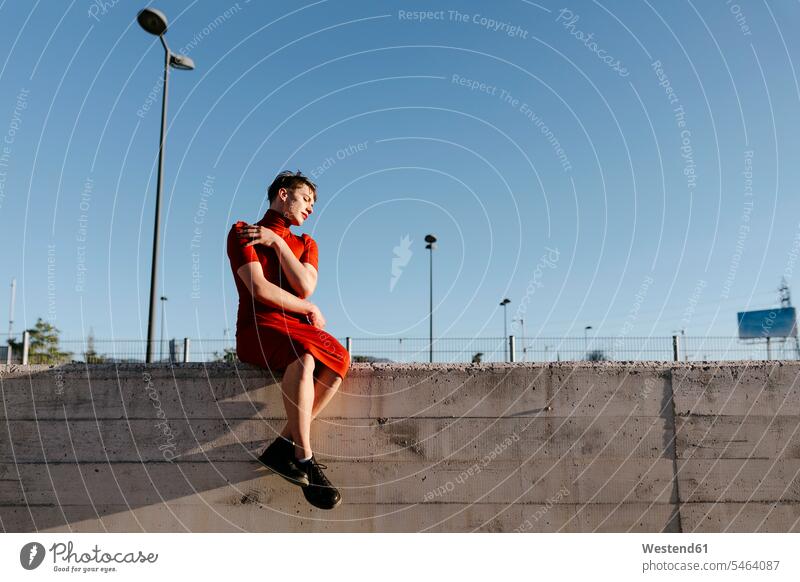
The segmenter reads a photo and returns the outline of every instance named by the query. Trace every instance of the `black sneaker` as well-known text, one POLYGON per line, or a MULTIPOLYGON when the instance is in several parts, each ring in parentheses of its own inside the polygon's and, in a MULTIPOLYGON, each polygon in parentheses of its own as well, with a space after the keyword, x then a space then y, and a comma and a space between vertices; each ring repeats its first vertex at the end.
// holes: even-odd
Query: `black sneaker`
POLYGON ((321 470, 323 468, 327 469, 326 465, 318 463, 313 455, 311 460, 305 463, 298 463, 297 466, 306 471, 309 481, 309 485, 303 486, 302 491, 307 501, 312 505, 321 509, 332 509, 339 505, 341 501, 341 496, 337 489, 336 490, 321 470))
POLYGON ((290 482, 297 485, 305 486, 309 485, 309 478, 306 472, 297 466, 294 451, 294 444, 279 436, 275 441, 272 442, 258 458, 261 463, 290 482))

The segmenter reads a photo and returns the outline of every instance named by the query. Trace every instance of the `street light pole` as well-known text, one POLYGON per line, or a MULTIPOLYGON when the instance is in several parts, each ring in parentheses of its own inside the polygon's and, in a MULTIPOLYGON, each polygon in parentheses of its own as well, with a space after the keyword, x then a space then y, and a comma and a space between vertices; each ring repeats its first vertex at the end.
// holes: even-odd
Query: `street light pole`
MULTIPOLYGON (((153 241, 153 252, 151 264, 151 275, 150 298, 148 326, 148 342, 146 363, 152 363, 152 348, 155 332, 155 305, 157 290, 157 275, 160 239, 160 216, 161 196, 163 180, 163 166, 166 126, 166 117, 167 107, 170 52, 161 34, 159 37, 165 50, 164 78, 162 100, 162 108, 157 181, 157 189, 155 205, 155 221, 153 241)), ((162 349, 161 359, 163 359, 163 344, 162 349)))
POLYGON ((158 264, 160 236, 160 216, 161 196, 163 181, 163 167, 165 147, 169 70, 171 66, 177 69, 186 70, 194 69, 194 62, 188 57, 171 53, 164 37, 168 27, 166 17, 161 11, 147 7, 137 15, 137 20, 142 28, 149 33, 158 36, 165 51, 162 103, 161 128, 160 132, 157 186, 155 209, 155 224, 154 228, 148 325, 148 333, 146 355, 146 363, 151 363, 153 358, 153 348, 156 325, 156 305, 158 264))
POLYGON ((508 342, 509 340, 507 330, 507 304, 510 303, 510 299, 505 298, 499 303, 504 309, 504 334, 505 356, 505 361, 508 361, 508 342))
POLYGON ((430 249, 430 274, 429 278, 430 282, 430 292, 429 315, 429 361, 433 363, 433 317, 432 315, 433 307, 433 252, 437 239, 434 235, 428 234, 424 239, 427 244, 425 248, 430 249))

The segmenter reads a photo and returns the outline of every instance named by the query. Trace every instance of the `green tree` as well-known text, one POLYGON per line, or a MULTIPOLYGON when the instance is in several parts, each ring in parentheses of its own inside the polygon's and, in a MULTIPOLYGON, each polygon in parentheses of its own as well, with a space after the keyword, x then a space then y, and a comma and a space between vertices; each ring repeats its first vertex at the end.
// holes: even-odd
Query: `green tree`
MULTIPOLYGON (((34 327, 27 330, 30 336, 29 359, 29 364, 58 364, 70 361, 72 354, 71 352, 63 352, 59 350, 59 335, 60 331, 54 326, 46 322, 42 318, 38 318, 34 327)), ((22 354, 23 347, 21 341, 9 340, 15 353, 22 354)))
POLYGON ((393 362, 389 359, 365 355, 354 355, 350 358, 352 363, 382 363, 393 362))
POLYGON ((607 361, 607 358, 605 354, 602 350, 594 350, 588 354, 587 360, 592 361, 607 361))
POLYGON ((234 348, 224 348, 224 354, 220 356, 219 352, 215 351, 213 353, 213 362, 220 362, 233 363, 237 360, 236 349, 234 348))

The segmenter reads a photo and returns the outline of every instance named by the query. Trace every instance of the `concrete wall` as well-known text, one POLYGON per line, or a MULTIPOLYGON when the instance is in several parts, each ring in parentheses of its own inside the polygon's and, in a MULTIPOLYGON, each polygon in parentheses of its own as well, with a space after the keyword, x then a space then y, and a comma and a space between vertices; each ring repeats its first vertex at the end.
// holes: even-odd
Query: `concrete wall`
POLYGON ((6 531, 641 531, 800 531, 800 405, 797 362, 741 362, 698 365, 663 363, 601 363, 442 365, 355 364, 339 393, 313 427, 315 453, 329 468, 326 472, 343 494, 343 505, 328 513, 308 506, 300 490, 264 468, 254 459, 284 423, 278 379, 248 365, 190 364, 171 367, 134 365, 0 366, 0 526, 6 531))

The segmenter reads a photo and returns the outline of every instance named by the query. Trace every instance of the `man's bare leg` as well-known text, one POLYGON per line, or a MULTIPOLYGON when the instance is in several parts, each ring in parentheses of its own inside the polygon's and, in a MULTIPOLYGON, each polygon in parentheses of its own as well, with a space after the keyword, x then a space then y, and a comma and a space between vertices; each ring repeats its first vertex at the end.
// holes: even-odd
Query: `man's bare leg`
POLYGON ((316 418, 332 399, 338 390, 342 382, 342 378, 326 366, 322 366, 317 380, 314 385, 315 393, 315 398, 312 410, 312 421, 316 418))
MULTIPOLYGON (((287 426, 283 431, 294 436, 296 458, 313 458, 310 441, 310 426, 312 418, 318 414, 332 398, 341 383, 341 379, 335 374, 320 368, 316 382, 313 377, 314 361, 310 354, 304 354, 284 375, 286 387, 283 391, 285 407, 287 411, 287 426)), ((341 494, 330 482, 321 470, 325 466, 311 461, 297 462, 294 468, 305 473, 309 483, 302 487, 303 495, 311 505, 325 510, 333 509, 341 503, 341 494)))
MULTIPOLYGON (((342 382, 342 378, 326 366, 322 366, 314 383, 314 402, 311 415, 311 420, 314 420, 330 401, 338 390, 342 382)), ((281 433, 281 436, 292 440, 294 432, 294 426, 290 418, 287 415, 287 422, 281 433)))
POLYGON ((312 456, 310 436, 310 426, 315 395, 313 372, 315 363, 312 354, 305 353, 285 369, 281 385, 284 405, 287 416, 287 426, 282 435, 295 441, 295 456, 300 459, 312 456))

